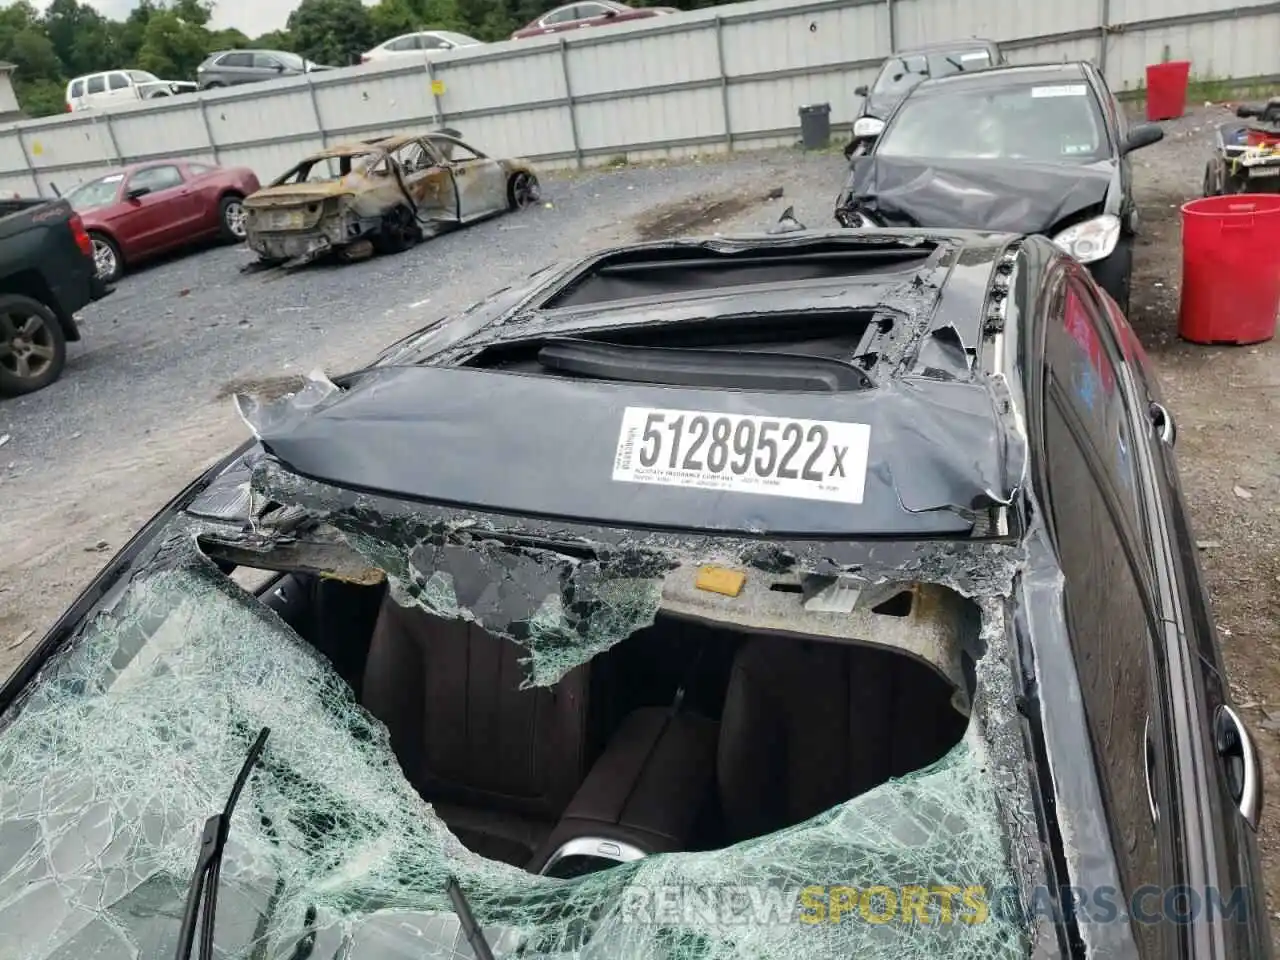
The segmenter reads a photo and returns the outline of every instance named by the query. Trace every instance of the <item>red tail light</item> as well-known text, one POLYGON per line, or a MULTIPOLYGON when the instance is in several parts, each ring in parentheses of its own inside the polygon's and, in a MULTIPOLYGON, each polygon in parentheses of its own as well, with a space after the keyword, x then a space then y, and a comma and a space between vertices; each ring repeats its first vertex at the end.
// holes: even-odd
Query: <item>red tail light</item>
POLYGON ((72 104, 68 103, 66 107, 67 112, 73 112, 73 108, 72 104))
POLYGON ((93 244, 91 239, 85 229, 82 218, 77 214, 73 213, 69 221, 70 228, 73 236, 78 246, 84 254, 93 257, 93 244))

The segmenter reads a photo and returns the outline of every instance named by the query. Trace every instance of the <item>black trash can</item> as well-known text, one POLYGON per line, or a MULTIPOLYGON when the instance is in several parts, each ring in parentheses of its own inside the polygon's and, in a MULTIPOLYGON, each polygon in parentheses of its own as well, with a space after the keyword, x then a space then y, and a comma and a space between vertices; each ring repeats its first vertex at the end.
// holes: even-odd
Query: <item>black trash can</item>
POLYGON ((830 144, 830 103, 803 105, 799 110, 803 148, 807 150, 825 149, 830 144))

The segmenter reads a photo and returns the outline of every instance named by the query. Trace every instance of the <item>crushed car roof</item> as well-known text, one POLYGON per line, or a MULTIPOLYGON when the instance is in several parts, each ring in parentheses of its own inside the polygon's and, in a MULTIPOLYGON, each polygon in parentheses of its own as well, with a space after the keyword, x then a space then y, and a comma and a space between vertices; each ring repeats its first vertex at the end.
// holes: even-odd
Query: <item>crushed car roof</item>
POLYGON ((470 508, 629 526, 815 537, 967 535, 986 532, 990 514, 1009 502, 1023 475, 1023 446, 1002 383, 979 368, 984 338, 998 328, 1014 258, 1011 235, 807 232, 788 235, 643 244, 615 249, 579 262, 502 314, 468 325, 466 315, 443 325, 456 341, 439 346, 423 363, 372 368, 337 388, 245 412, 265 449, 295 473, 336 486, 470 508), (822 439, 795 459, 815 468, 804 491, 771 475, 759 483, 748 471, 659 475, 632 463, 640 434, 653 417, 757 425, 822 439), (541 465, 536 476, 517 468, 533 461, 541 465))

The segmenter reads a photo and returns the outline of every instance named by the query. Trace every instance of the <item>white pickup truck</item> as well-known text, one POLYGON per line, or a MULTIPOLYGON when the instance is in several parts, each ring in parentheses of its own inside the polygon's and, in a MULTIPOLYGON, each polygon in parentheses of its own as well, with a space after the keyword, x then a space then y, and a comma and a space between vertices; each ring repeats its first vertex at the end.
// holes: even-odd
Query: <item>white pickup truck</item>
POLYGON ((151 73, 140 70, 112 70, 81 76, 73 79, 68 83, 66 91, 66 103, 68 112, 105 107, 140 99, 152 99, 193 92, 198 88, 194 82, 161 80, 151 73))

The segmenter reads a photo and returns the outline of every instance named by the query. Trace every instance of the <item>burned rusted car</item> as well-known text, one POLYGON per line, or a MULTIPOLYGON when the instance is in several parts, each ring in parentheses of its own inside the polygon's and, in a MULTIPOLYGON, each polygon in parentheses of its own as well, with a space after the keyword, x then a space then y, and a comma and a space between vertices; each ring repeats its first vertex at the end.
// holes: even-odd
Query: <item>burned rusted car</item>
POLYGON ((467 223, 510 209, 523 208, 539 200, 539 181, 525 160, 490 158, 448 132, 440 131, 422 135, 399 135, 334 146, 307 157, 271 184, 245 200, 247 242, 262 261, 297 266, 337 250, 354 257, 371 252, 393 253, 405 250, 441 226, 467 223))

